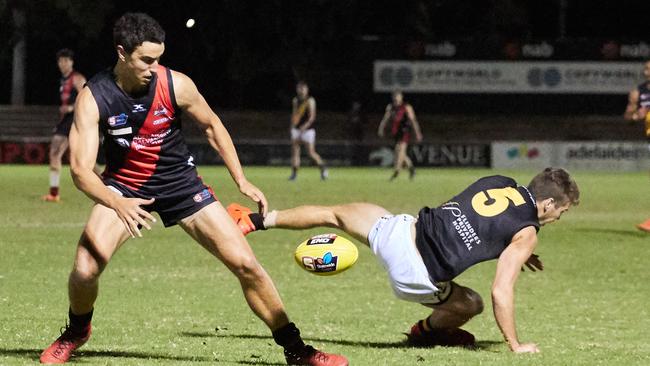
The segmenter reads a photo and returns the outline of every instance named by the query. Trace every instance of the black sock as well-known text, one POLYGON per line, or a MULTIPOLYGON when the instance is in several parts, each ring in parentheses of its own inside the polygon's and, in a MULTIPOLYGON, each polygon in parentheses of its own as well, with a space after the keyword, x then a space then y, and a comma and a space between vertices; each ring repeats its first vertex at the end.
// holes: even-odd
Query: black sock
POLYGON ((264 219, 262 215, 258 213, 252 213, 248 215, 250 216, 249 217, 255 227, 255 230, 266 230, 266 228, 264 225, 264 219))
POLYGON ((276 343, 284 348, 288 352, 295 355, 300 355, 306 350, 306 346, 301 337, 300 332, 293 322, 288 324, 272 332, 274 339, 276 343))
POLYGON ((87 327, 90 323, 93 315, 93 310, 86 314, 76 315, 72 313, 71 308, 69 311, 70 327, 75 331, 80 332, 84 332, 87 327))

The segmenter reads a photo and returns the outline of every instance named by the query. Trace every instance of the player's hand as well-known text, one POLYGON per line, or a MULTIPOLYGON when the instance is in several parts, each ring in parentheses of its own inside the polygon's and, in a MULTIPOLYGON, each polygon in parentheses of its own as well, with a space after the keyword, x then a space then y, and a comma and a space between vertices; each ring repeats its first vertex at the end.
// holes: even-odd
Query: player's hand
POLYGON ((520 344, 514 347, 512 347, 512 352, 517 353, 538 353, 541 351, 540 350, 536 344, 532 343, 526 343, 524 344, 520 344))
MULTIPOLYGON (((530 271, 535 272, 538 270, 543 271, 543 264, 538 255, 534 254, 532 254, 525 263, 525 265, 530 271)), ((522 271, 524 271, 524 267, 522 267, 522 271)))
POLYGON ((259 213, 264 217, 266 216, 267 212, 268 205, 267 200, 261 190, 249 182, 245 180, 243 183, 239 184, 239 188, 240 192, 248 197, 252 200, 257 203, 259 213))
POLYGON ((129 198, 119 197, 115 202, 112 208, 116 213, 125 226, 126 229, 132 238, 139 237, 143 237, 138 226, 140 225, 151 231, 151 227, 147 221, 156 222, 156 219, 148 212, 139 206, 149 205, 153 203, 155 199, 153 198, 147 200, 138 198, 129 198))
POLYGON ((648 109, 649 108, 641 107, 632 115, 632 119, 635 121, 645 120, 643 119, 645 119, 647 114, 648 114, 648 109))
POLYGON ((416 134, 416 141, 417 143, 421 143, 423 139, 423 136, 420 134, 416 134))
POLYGON ((379 136, 377 137, 383 138, 384 136, 384 131, 382 130, 378 130, 377 135, 379 136))

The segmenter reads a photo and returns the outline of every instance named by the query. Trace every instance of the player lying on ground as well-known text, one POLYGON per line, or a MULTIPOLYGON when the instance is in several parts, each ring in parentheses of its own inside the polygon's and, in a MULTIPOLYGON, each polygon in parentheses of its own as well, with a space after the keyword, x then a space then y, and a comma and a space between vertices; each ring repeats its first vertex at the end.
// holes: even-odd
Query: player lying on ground
POLYGON ((481 178, 452 199, 436 208, 423 207, 420 211, 417 219, 409 215, 393 215, 380 206, 367 203, 356 203, 333 206, 302 206, 270 213, 264 217, 236 204, 229 205, 228 211, 244 233, 272 228, 305 229, 321 226, 338 228, 368 245, 387 271, 392 289, 397 297, 433 308, 431 315, 412 326, 407 338, 410 344, 419 346, 452 345, 473 346, 474 335, 458 328, 483 310, 483 301, 478 293, 453 281, 461 273, 471 266, 483 261, 499 258, 492 288, 492 301, 496 321, 511 350, 518 353, 540 352, 535 343, 520 343, 516 332, 514 309, 514 285, 524 264, 532 270, 543 269, 542 263, 534 253, 537 243, 537 232, 542 225, 554 222, 573 205, 579 203, 579 190, 576 183, 564 169, 547 168, 533 178, 528 187, 520 186, 511 177, 495 176, 481 178))

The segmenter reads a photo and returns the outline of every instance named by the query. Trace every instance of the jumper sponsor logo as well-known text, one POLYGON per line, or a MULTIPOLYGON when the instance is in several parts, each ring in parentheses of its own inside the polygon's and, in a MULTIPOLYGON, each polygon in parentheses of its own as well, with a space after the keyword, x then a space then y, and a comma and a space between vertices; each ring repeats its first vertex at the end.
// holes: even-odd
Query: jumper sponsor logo
POLYGON ((472 226, 467 219, 466 215, 462 213, 462 215, 452 222, 452 224, 456 230, 459 236, 464 243, 469 252, 472 250, 474 245, 480 245, 481 241, 476 232, 472 226))
POLYGON ((193 200, 198 203, 203 201, 209 198, 211 194, 210 193, 208 189, 205 189, 198 193, 193 196, 193 200))
POLYGON ((123 135, 132 133, 132 127, 125 127, 127 128, 115 129, 111 129, 107 130, 108 134, 113 135, 123 135))
POLYGON ((166 137, 171 133, 171 129, 168 129, 163 132, 145 135, 138 135, 133 138, 133 143, 135 148, 139 150, 145 147, 153 146, 157 146, 161 145, 165 137, 166 137))
POLYGON ((122 113, 114 116, 110 116, 107 120, 108 123, 110 127, 115 127, 124 125, 127 123, 128 117, 129 116, 124 113, 122 113))
POLYGON ((157 125, 162 124, 170 120, 168 117, 163 117, 158 119, 157 119, 152 122, 154 124, 152 125, 157 125))
POLYGON ((132 112, 135 113, 144 112, 148 110, 144 107, 144 104, 134 104, 133 107, 132 112))
POLYGON ((167 115, 168 113, 167 109, 161 104, 159 102, 156 108, 153 113, 155 115, 153 116, 167 115))
POLYGON ((115 138, 114 140, 118 145, 123 147, 125 148, 129 148, 130 146, 130 142, 127 140, 123 138, 115 138))
POLYGON ((337 236, 334 234, 325 234, 316 236, 310 238, 307 244, 308 245, 330 244, 333 244, 337 236))
POLYGON ((447 202, 441 206, 441 209, 444 210, 448 211, 455 217, 459 217, 462 215, 462 211, 459 206, 459 203, 455 202, 447 202))

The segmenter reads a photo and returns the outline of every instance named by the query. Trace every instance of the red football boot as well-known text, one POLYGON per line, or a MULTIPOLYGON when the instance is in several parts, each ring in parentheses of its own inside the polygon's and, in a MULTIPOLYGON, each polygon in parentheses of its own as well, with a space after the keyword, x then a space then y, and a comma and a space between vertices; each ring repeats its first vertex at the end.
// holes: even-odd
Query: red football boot
POLYGON ((650 219, 647 220, 635 226, 641 231, 650 232, 650 219))
POLYGON ((249 216, 252 211, 248 208, 243 206, 236 203, 232 203, 227 207, 227 211, 230 216, 238 226, 244 235, 256 230, 256 228, 249 216))
POLYGON ((410 331, 407 335, 407 344, 416 347, 428 347, 439 346, 452 347, 456 346, 467 347, 475 347, 475 337, 470 333, 459 328, 443 328, 433 329, 429 331, 424 331, 417 323, 412 326, 410 331))
POLYGON ((57 195, 48 194, 41 197, 41 200, 48 202, 52 202, 56 203, 60 202, 60 197, 61 196, 57 195))
POLYGON ((335 354, 329 354, 315 349, 311 346, 307 345, 301 355, 291 353, 286 350, 284 352, 286 361, 288 365, 298 365, 321 366, 348 366, 349 362, 344 356, 335 354))
POLYGON ((71 327, 67 325, 59 338, 46 349, 42 353, 40 357, 40 362, 44 364, 63 364, 69 360, 73 352, 87 342, 91 335, 91 325, 89 324, 81 333, 73 331, 71 327))

